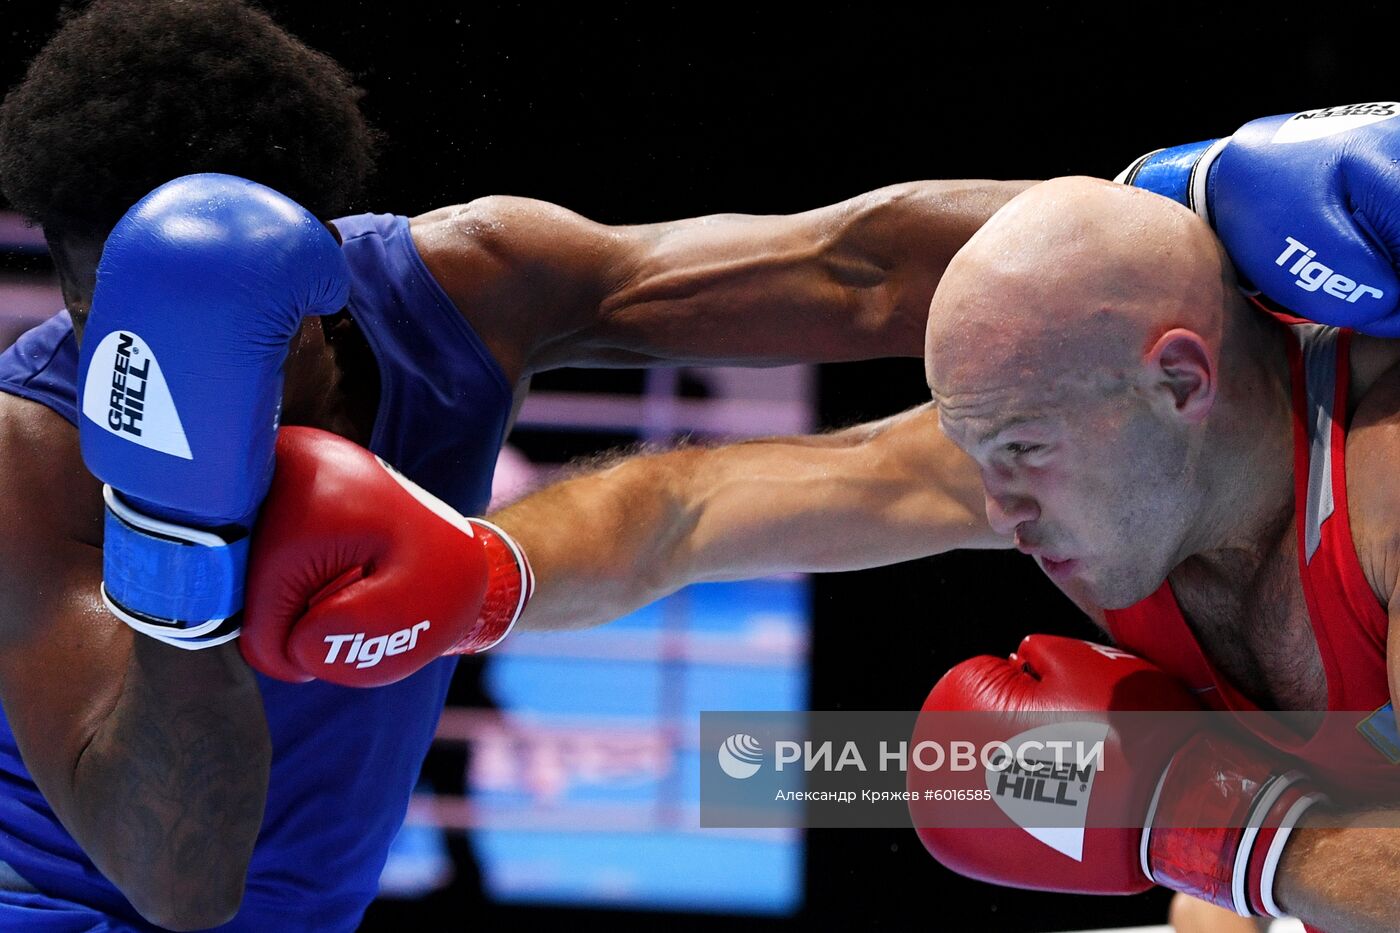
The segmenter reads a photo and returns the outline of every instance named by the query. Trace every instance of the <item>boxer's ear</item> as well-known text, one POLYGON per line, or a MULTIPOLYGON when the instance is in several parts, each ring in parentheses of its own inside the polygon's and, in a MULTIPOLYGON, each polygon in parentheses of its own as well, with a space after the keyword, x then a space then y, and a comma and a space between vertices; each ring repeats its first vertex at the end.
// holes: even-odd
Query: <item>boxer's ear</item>
POLYGON ((1218 378, 1216 360, 1205 340, 1198 334, 1187 329, 1175 328, 1162 335, 1147 352, 1144 362, 1147 367, 1151 388, 1176 416, 1194 424, 1203 421, 1212 408, 1217 394, 1218 378))
POLYGON ((103 243, 98 240, 46 235, 50 253, 53 260, 65 306, 69 311, 80 341, 90 307, 96 279, 96 270, 102 253, 103 243))

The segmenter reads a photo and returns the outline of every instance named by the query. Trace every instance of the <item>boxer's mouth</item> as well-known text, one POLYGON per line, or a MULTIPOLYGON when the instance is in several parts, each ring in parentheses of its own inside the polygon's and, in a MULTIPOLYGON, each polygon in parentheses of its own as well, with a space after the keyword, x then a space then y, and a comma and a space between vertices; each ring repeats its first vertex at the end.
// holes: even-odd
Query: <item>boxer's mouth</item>
POLYGON ((1057 560, 1041 555, 1037 559, 1046 573, 1053 579, 1062 579, 1071 576, 1079 563, 1076 559, 1057 560))

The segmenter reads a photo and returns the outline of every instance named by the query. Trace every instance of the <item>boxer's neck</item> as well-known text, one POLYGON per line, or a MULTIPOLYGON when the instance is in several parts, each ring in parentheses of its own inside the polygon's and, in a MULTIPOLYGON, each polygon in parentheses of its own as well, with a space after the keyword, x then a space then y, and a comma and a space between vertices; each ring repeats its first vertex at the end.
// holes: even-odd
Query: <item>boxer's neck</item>
POLYGON ((88 240, 49 237, 48 242, 65 307, 69 311, 78 339, 81 340, 95 287, 97 267, 102 253, 102 243, 88 240))
POLYGON ((379 403, 380 387, 376 362, 352 316, 344 310, 334 315, 306 318, 292 344, 285 370, 283 424, 315 427, 336 433, 368 448, 379 403))
POLYGON ((1209 423, 1202 452, 1200 512, 1181 560, 1237 575, 1259 565, 1271 552, 1280 532, 1288 527, 1294 511, 1292 391, 1285 327, 1251 310, 1239 328, 1226 336, 1221 352, 1222 387, 1209 423))
POLYGON ((282 423, 328 428, 336 416, 342 381, 334 356, 327 341, 320 317, 310 316, 303 319, 297 334, 292 340, 284 370, 282 423))

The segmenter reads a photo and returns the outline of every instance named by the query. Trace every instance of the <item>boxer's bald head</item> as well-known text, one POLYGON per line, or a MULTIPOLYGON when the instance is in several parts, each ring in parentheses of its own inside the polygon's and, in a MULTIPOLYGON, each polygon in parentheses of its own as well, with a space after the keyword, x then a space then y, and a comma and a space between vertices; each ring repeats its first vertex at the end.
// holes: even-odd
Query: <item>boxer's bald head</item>
POLYGON ((988 370, 1017 372, 1067 389, 1119 383, 1156 338, 1177 327, 1198 335, 1208 350, 1219 351, 1227 276, 1213 235, 1197 217, 1174 203, 1146 192, 1091 178, 1063 178, 1037 185, 1008 203, 966 244, 949 265, 932 304, 927 337, 929 379, 958 380, 988 370))
POLYGON ((1189 211, 1159 196, 1094 179, 1064 178, 1035 186, 1005 205, 951 261, 932 303, 926 345, 926 369, 945 431, 981 465, 992 525, 1016 537, 1071 594, 1112 609, 1145 598, 1179 559, 1194 505, 1193 475, 1217 392, 1226 318, 1237 298, 1229 269, 1209 229, 1189 211))

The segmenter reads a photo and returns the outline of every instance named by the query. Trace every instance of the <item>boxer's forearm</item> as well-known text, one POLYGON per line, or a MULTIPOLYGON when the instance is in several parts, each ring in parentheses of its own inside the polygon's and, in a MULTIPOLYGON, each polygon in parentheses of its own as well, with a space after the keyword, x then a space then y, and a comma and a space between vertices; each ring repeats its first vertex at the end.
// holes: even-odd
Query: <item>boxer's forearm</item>
POLYGON ((1244 917, 1229 910, 1185 894, 1177 893, 1172 900, 1169 913, 1169 922, 1173 933, 1268 933, 1271 922, 1268 918, 1244 917))
POLYGON ((204 651, 184 651, 137 635, 116 703, 97 727, 74 767, 70 806, 64 814, 70 830, 93 861, 147 919, 173 929, 200 929, 227 921, 240 904, 247 868, 262 819, 269 774, 270 740, 256 679, 239 655, 236 642, 204 651))
POLYGON ((414 238, 432 274, 467 317, 512 380, 523 374, 566 366, 629 366, 728 363, 754 365, 921 356, 929 302, 951 257, 991 215, 1032 181, 946 180, 896 184, 817 209, 786 215, 719 214, 653 224, 612 226, 596 223, 555 205, 523 198, 492 196, 414 219, 414 238))
POLYGON ((492 516, 521 544, 536 573, 537 589, 519 624, 526 629, 554 629, 601 624, 693 582, 750 578, 780 572, 850 570, 882 565, 962 547, 998 547, 1007 544, 985 527, 976 467, 937 432, 935 412, 927 406, 892 418, 829 435, 773 439, 713 448, 692 448, 628 460, 600 472, 567 480, 528 497, 492 516))
POLYGON ((1280 861, 1275 889, 1279 907, 1315 928, 1330 933, 1394 933, 1400 926, 1400 825, 1400 810, 1380 810, 1346 814, 1309 813, 1291 836, 1280 861))
POLYGON ((167 927, 211 926, 236 908, 266 792, 269 740, 257 683, 233 644, 191 653, 139 636, 110 613, 100 598, 103 576, 103 493, 82 465, 77 434, 60 415, 42 406, 5 396, 0 408, 0 472, 12 490, 0 515, 0 701, 26 770, 62 824, 103 873, 143 914, 167 927))
POLYGON ((980 180, 909 182, 875 190, 827 207, 787 216, 722 215, 626 229, 627 240, 642 244, 632 255, 628 277, 602 301, 596 321, 578 336, 603 351, 629 350, 657 361, 754 363, 817 362, 922 355, 929 303, 949 260, 995 211, 1032 183, 980 180))
POLYGON ((535 591, 518 624, 519 629, 550 630, 586 627, 608 622, 683 585, 670 582, 669 575, 680 572, 673 554, 688 522, 678 482, 683 465, 693 457, 691 450, 627 460, 599 472, 574 477, 547 487, 489 516, 513 537, 529 559, 535 578, 535 591))

